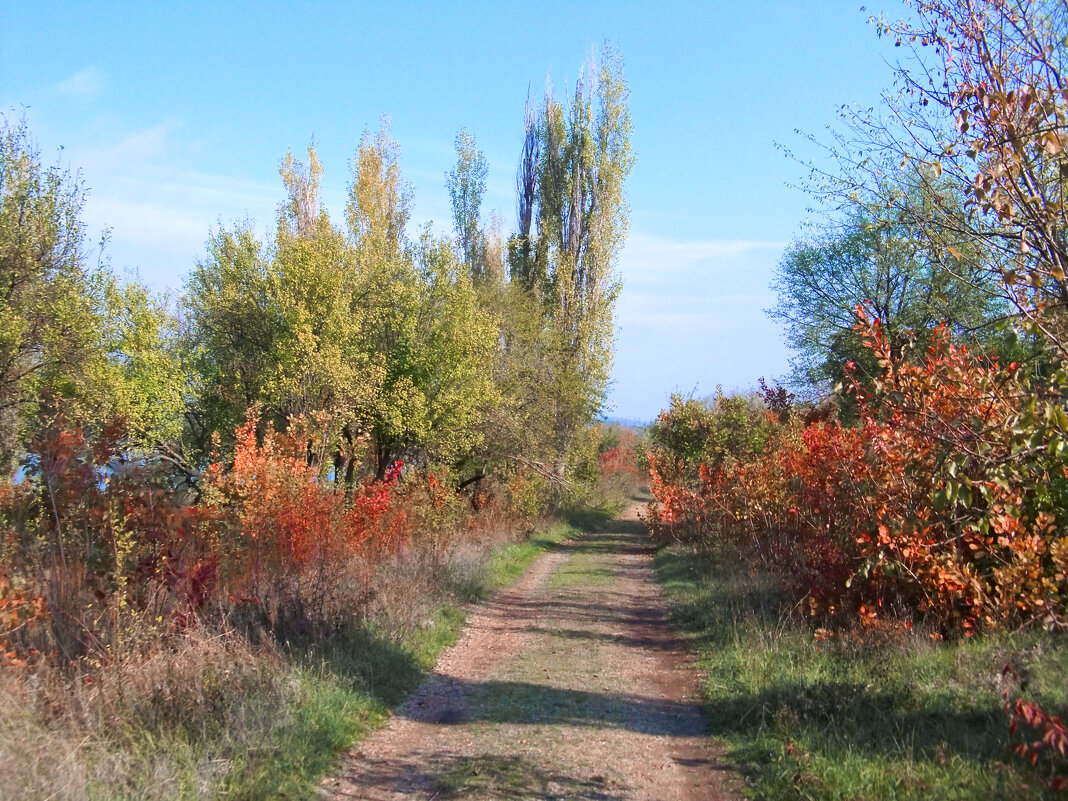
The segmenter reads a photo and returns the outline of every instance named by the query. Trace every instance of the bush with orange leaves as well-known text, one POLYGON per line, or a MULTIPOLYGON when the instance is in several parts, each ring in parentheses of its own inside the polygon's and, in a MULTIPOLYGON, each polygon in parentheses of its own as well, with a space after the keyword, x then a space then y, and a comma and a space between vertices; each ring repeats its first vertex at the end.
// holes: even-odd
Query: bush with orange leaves
POLYGON ((307 571, 319 573, 338 567, 357 556, 395 549, 407 533, 404 509, 393 501, 393 489, 402 464, 393 464, 382 482, 365 481, 350 487, 327 478, 321 465, 310 453, 308 443, 317 440, 314 422, 306 419, 292 420, 285 432, 279 432, 268 422, 261 437, 257 436, 258 413, 254 408, 236 431, 236 447, 231 465, 216 459, 207 470, 205 501, 214 512, 215 546, 223 557, 224 580, 231 596, 262 600, 307 571))
POLYGON ((769 411, 765 419, 771 428, 763 449, 747 458, 700 464, 695 482, 663 452, 651 458, 653 486, 652 526, 659 535, 707 541, 721 539, 744 543, 780 571, 805 610, 821 616, 874 619, 891 614, 920 617, 968 634, 983 626, 1039 620, 1052 627, 1064 627, 1068 605, 1068 537, 1063 534, 1068 503, 1068 417, 1063 409, 1068 376, 1059 370, 1037 389, 1015 363, 1002 366, 995 357, 955 345, 944 327, 933 332, 925 352, 894 352, 877 320, 867 320, 861 308, 857 330, 881 367, 881 374, 871 387, 854 381, 851 390, 858 411, 856 424, 848 427, 836 420, 805 425, 797 410, 785 416, 769 411))
POLYGON ((618 425, 601 425, 597 452, 597 467, 600 475, 605 477, 624 476, 630 478, 643 478, 642 471, 638 464, 640 444, 639 436, 632 428, 618 425))
POLYGON ((188 627, 211 608, 254 603, 277 612, 288 603, 305 610, 337 590, 341 572, 395 548, 409 535, 405 509, 393 496, 401 464, 393 465, 383 482, 368 481, 349 487, 325 479, 306 446, 315 433, 306 421, 295 421, 283 435, 269 426, 257 439, 255 411, 237 430, 237 445, 231 465, 216 461, 203 474, 199 502, 176 488, 172 471, 152 458, 130 458, 123 452, 124 430, 121 420, 89 441, 83 430, 60 418, 41 429, 17 479, 0 484, 0 663, 17 664, 30 655, 52 655, 65 665, 90 654, 96 659, 118 652, 121 638, 131 631, 144 640, 188 627))

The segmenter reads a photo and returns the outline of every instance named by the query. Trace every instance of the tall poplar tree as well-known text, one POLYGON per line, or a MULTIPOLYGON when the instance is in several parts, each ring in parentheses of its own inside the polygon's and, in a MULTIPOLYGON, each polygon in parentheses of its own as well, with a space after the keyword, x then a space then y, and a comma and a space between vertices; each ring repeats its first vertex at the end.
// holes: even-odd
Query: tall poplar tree
POLYGON ((482 229, 481 216, 481 203, 485 192, 488 169, 484 154, 478 149, 474 136, 463 128, 456 136, 455 147, 457 158, 455 166, 446 175, 446 183, 451 201, 458 250, 462 261, 473 279, 482 280, 487 279, 486 252, 486 239, 482 229))
POLYGON ((633 164, 630 143, 631 121, 627 103, 630 94, 623 76, 623 60, 617 48, 606 43, 596 64, 589 64, 578 79, 573 95, 562 103, 548 90, 539 111, 527 110, 523 148, 517 178, 518 231, 508 246, 512 280, 541 304, 551 352, 541 359, 554 378, 543 387, 543 403, 553 420, 558 458, 567 453, 577 431, 602 409, 612 364, 614 307, 620 288, 616 267, 630 221, 624 184, 633 164))

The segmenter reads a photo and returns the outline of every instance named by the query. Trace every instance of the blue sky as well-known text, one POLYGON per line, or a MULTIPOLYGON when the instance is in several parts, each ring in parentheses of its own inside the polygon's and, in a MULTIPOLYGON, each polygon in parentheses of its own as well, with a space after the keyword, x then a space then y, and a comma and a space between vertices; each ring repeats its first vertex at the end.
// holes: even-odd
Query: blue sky
POLYGON ((214 225, 250 218, 266 231, 282 193, 277 164, 288 148, 300 152, 314 135, 324 167, 324 200, 336 217, 342 212, 351 159, 362 131, 388 116, 403 151, 402 168, 415 191, 413 225, 431 220, 444 231, 450 218, 444 174, 452 164, 454 133, 464 126, 475 135, 491 166, 485 208, 499 208, 508 227, 514 220, 513 182, 527 91, 541 92, 547 80, 565 90, 604 38, 617 42, 625 55, 636 161, 630 181, 631 232, 619 266, 625 286, 617 308, 617 358, 610 398, 615 416, 651 420, 673 390, 745 389, 788 370, 781 332, 762 312, 775 302, 768 285, 783 248, 807 216, 808 198, 792 187, 805 173, 773 145, 800 146, 796 128, 820 135, 842 104, 873 105, 891 81, 889 48, 865 22, 870 13, 901 14, 897 0, 863 10, 854 2, 728 2, 354 3, 57 3, 5 0, 0 5, 0 111, 25 114, 46 158, 80 169, 90 193, 84 216, 93 233, 110 227, 109 256, 114 268, 134 270, 155 288, 178 290, 214 225))

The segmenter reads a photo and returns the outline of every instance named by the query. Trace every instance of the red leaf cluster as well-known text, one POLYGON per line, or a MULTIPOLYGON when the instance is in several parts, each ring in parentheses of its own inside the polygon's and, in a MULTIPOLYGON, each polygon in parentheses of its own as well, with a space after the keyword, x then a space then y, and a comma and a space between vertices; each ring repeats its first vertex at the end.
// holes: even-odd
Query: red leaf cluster
POLYGON ((778 572, 812 614, 874 619, 890 614, 917 615, 969 634, 980 626, 1038 618, 1060 626, 1068 600, 1068 539, 1061 533, 1068 482, 1063 458, 1062 429, 1068 422, 1053 398, 1047 403, 1030 390, 1014 364, 1004 368, 994 358, 954 345, 944 327, 935 331, 921 356, 893 351, 878 322, 865 320, 861 309, 858 330, 883 371, 874 386, 852 385, 857 421, 848 427, 837 420, 806 424, 799 413, 767 412, 769 432, 764 448, 754 456, 700 467, 697 482, 687 480, 681 466, 650 457, 654 501, 649 521, 658 535, 693 540, 728 540, 747 544, 778 572))
POLYGON ((216 511, 219 522, 219 550, 226 554, 228 582, 256 595, 260 587, 276 578, 312 567, 322 568, 357 553, 395 548, 405 536, 404 511, 392 503, 393 490, 404 463, 397 461, 387 470, 384 482, 365 481, 352 487, 322 478, 320 467, 307 457, 307 430, 301 421, 293 421, 284 434, 268 425, 261 438, 257 436, 257 415, 254 410, 238 429, 234 459, 229 467, 218 460, 208 468, 208 481, 219 501, 216 511))

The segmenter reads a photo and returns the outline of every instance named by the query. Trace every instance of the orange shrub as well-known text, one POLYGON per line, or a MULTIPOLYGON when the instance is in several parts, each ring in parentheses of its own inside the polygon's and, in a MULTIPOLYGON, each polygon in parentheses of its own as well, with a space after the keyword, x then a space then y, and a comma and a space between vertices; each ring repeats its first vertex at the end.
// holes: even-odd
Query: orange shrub
POLYGON ((216 506, 219 517, 219 549, 226 554, 228 583, 257 597, 266 586, 309 568, 323 569, 361 553, 395 548, 406 534, 404 510, 393 502, 393 489, 402 464, 394 464, 381 483, 368 480, 351 487, 327 480, 307 452, 309 433, 306 421, 293 421, 285 434, 268 424, 260 442, 256 434, 258 413, 254 409, 237 431, 234 461, 228 469, 218 460, 208 468, 209 498, 216 506))
POLYGON ((662 467, 665 455, 650 457, 655 501, 650 510, 652 529, 661 536, 701 540, 729 539, 746 543, 779 571, 810 613, 874 619, 892 612, 925 617, 969 633, 979 626, 1043 617, 1050 625, 1064 625, 1068 596, 1068 539, 1061 534, 1068 497, 1068 471, 1064 462, 1067 419, 1057 396, 1037 396, 1013 364, 1003 368, 995 358, 953 345, 945 328, 936 329, 922 358, 893 353, 877 321, 866 321, 862 311, 858 329, 883 371, 873 388, 852 386, 858 420, 852 428, 835 421, 804 425, 798 413, 767 412, 770 431, 763 449, 752 457, 700 466, 697 481, 687 480, 681 466, 662 467))

